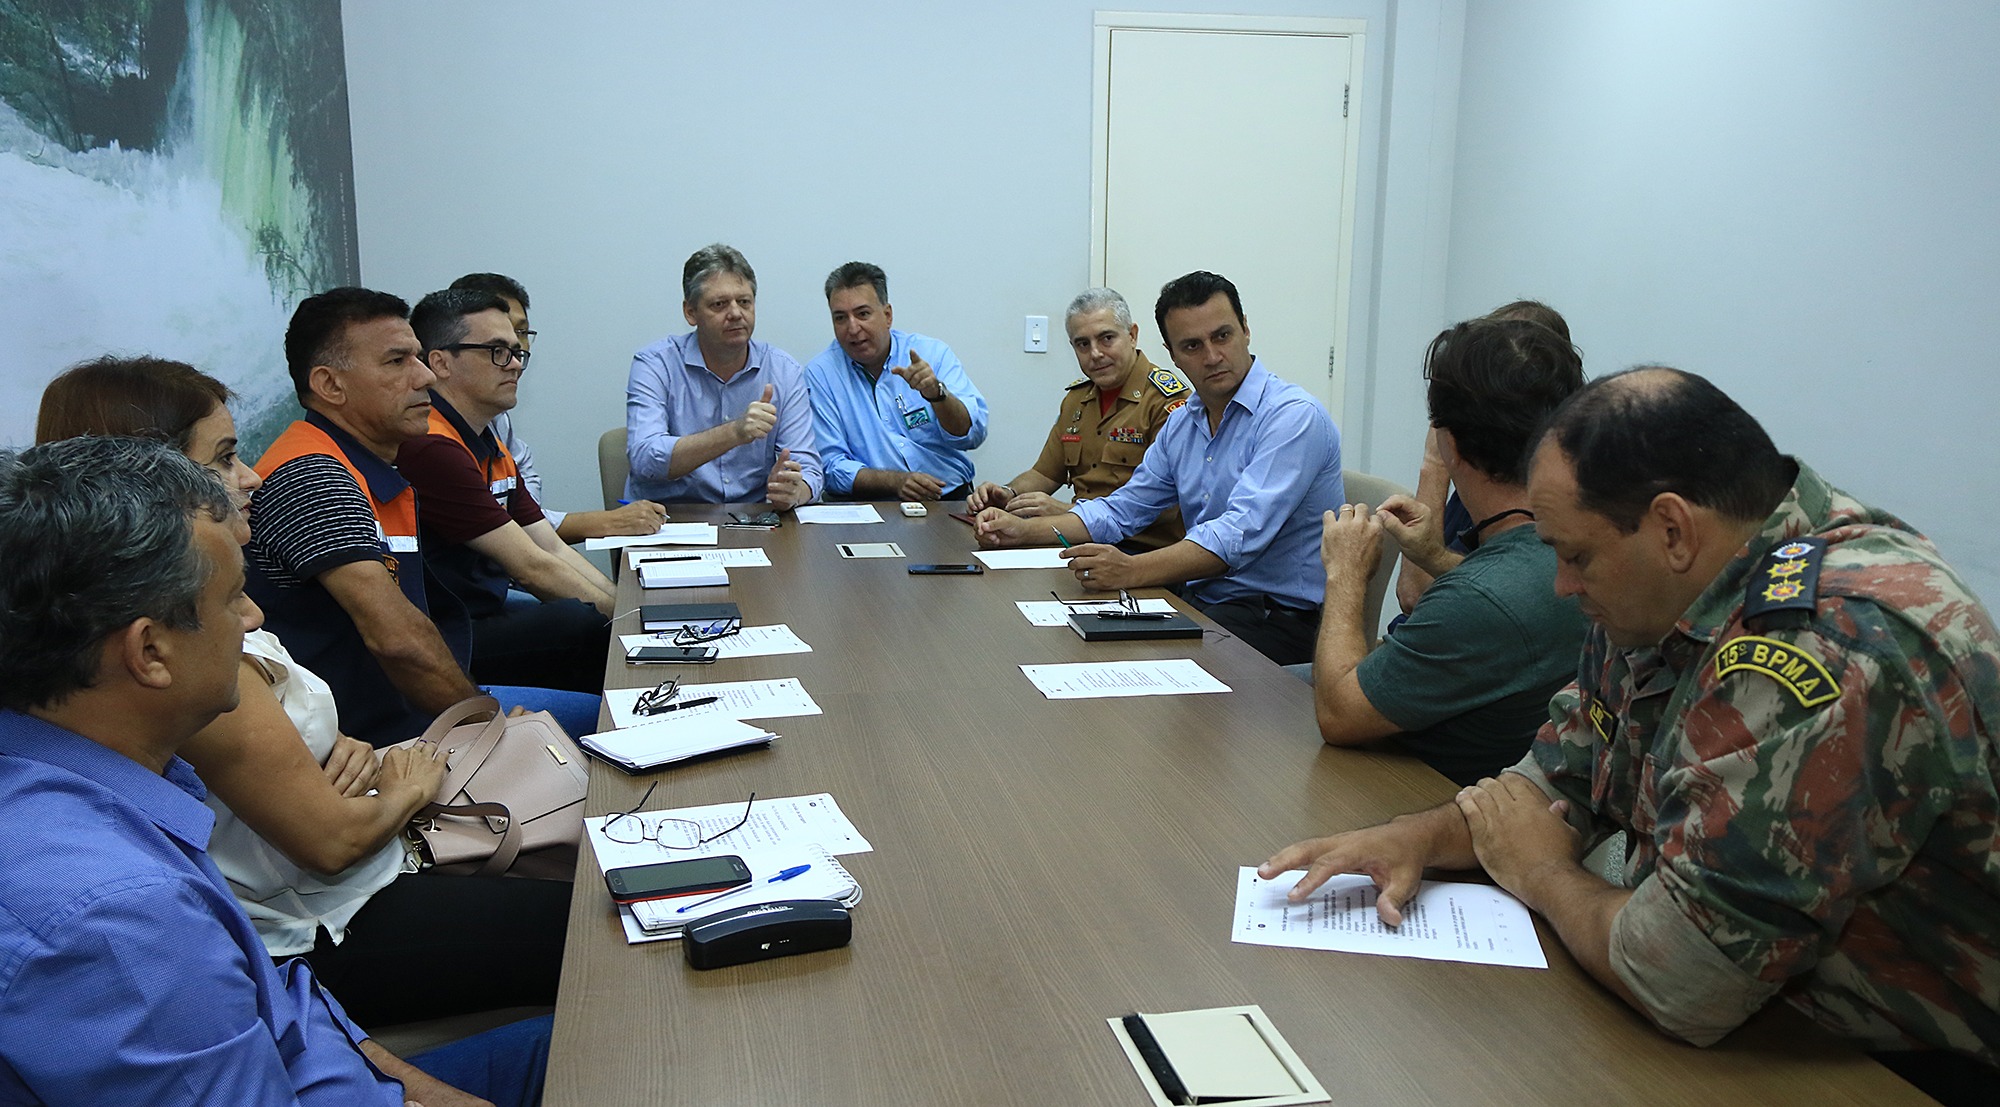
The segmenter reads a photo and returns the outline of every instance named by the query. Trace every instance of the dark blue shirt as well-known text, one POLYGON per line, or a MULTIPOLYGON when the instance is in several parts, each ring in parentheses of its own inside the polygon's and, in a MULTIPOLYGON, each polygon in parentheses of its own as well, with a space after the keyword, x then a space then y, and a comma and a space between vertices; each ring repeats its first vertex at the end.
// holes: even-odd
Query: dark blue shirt
POLYGON ((201 799, 206 791, 187 763, 174 758, 163 777, 93 741, 21 713, 0 710, 0 969, 0 1104, 380 1104, 401 1107, 404 1090, 358 1052, 364 1035, 297 959, 277 967, 204 851, 214 818, 201 799))

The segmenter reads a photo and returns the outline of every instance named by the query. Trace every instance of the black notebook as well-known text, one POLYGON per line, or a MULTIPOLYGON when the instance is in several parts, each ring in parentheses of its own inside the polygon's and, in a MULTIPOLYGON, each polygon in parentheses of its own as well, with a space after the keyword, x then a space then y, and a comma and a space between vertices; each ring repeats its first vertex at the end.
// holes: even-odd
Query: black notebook
POLYGON ((718 603, 672 604, 648 604, 641 607, 642 629, 646 631, 675 630, 692 625, 705 625, 727 620, 741 621, 740 609, 735 602, 718 603))
POLYGON ((1115 641, 1161 639, 1200 639, 1203 628, 1185 615, 1174 613, 1165 618, 1136 618, 1104 617, 1091 613, 1076 613, 1069 616, 1069 623, 1079 636, 1088 641, 1115 641))

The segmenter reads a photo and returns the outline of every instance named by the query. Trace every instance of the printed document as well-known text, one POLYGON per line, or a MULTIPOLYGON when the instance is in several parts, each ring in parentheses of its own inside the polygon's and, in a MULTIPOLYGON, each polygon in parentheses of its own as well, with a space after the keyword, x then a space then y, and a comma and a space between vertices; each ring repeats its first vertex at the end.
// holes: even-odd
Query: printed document
POLYGON ((1474 883, 1425 881, 1414 900, 1404 908, 1404 922, 1394 929, 1384 925, 1375 911, 1376 890, 1369 876, 1358 874, 1334 875, 1303 904, 1288 904, 1286 894, 1304 874, 1294 870, 1267 882, 1258 878, 1253 867, 1240 868, 1232 940, 1241 943, 1546 969, 1547 962, 1526 906, 1497 887, 1474 883))
MULTIPOLYGON (((873 848, 841 810, 830 793, 792 797, 758 797, 749 803, 749 819, 744 825, 690 850, 663 850, 650 840, 638 845, 622 845, 603 837, 603 826, 608 816, 587 817, 582 821, 602 868, 686 858, 773 850, 815 844, 836 855, 871 852, 873 848)), ((640 813, 647 833, 654 833, 661 819, 675 818, 699 823, 702 836, 718 834, 744 817, 746 794, 731 801, 694 807, 640 813)))
MULTIPOLYGON (((799 638, 785 623, 767 626, 743 627, 737 633, 703 643, 718 648, 718 659, 804 653, 812 652, 812 647, 799 638)), ((634 648, 651 645, 674 645, 677 631, 669 630, 659 632, 620 635, 621 646, 628 655, 634 648)))
POLYGON ((760 719, 819 715, 823 712, 796 677, 699 685, 682 683, 673 702, 687 702, 711 696, 717 697, 716 703, 648 716, 634 714, 635 703, 648 689, 640 688, 606 689, 604 697, 616 728, 632 727, 670 719, 710 716, 738 719, 760 719))
POLYGON ((1150 660, 1032 665, 1020 665, 1021 670, 1048 699, 1069 699, 1215 693, 1232 691, 1229 687, 1213 677, 1191 659, 1150 660))
POLYGON ((1024 569, 1060 569, 1068 567, 1068 562, 1059 556, 1064 551, 1061 546, 976 551, 975 555, 989 570, 1024 569))
POLYGON ((854 524, 883 523, 883 518, 872 504, 819 504, 801 506, 793 510, 797 521, 803 524, 854 524))
POLYGON ((695 522, 679 523, 668 522, 661 525, 659 531, 650 535, 625 535, 586 539, 585 548, 589 550, 604 550, 638 546, 661 545, 695 545, 714 546, 718 544, 718 528, 713 524, 695 522))
MULTIPOLYGON (((1116 609, 1120 604, 1116 599, 1099 601, 1071 601, 1067 604, 1055 600, 1039 601, 1016 601, 1016 606, 1032 625, 1040 627, 1069 627, 1069 614, 1087 614, 1099 611, 1116 609)), ((1166 598, 1147 598, 1139 600, 1139 611, 1173 613, 1174 609, 1166 598)))

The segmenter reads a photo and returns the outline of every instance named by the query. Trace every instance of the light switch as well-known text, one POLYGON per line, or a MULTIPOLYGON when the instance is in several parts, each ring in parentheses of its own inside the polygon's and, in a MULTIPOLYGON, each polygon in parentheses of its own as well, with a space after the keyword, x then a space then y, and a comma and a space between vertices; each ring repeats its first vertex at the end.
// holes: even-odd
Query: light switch
POLYGON ((1027 316, 1025 320, 1024 341, 1023 348, 1025 352, 1047 353, 1048 349, 1048 316, 1027 316))

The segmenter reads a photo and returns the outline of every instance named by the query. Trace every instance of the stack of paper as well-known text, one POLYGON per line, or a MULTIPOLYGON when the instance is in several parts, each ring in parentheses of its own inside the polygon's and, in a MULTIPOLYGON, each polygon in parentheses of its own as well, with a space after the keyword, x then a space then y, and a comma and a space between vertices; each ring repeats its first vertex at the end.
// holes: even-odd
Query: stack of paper
POLYGON ((649 545, 698 545, 713 546, 718 544, 718 528, 712 523, 672 523, 663 523, 656 533, 648 535, 625 535, 586 539, 585 548, 589 550, 602 550, 649 545))
POLYGON ((692 561, 647 562, 640 565, 638 571, 642 588, 650 589, 719 586, 725 586, 729 583, 727 573, 721 564, 704 559, 692 561))
POLYGON ((630 771, 648 770, 712 753, 771 742, 779 736, 766 730, 719 714, 694 714, 690 717, 669 716, 655 721, 585 736, 577 740, 587 750, 630 771))
POLYGON ((632 915, 648 937, 679 937, 689 923, 716 912, 786 900, 827 899, 851 907, 860 902, 861 890, 850 874, 822 845, 803 845, 739 853, 754 876, 751 884, 731 894, 708 893, 638 902, 630 905, 632 915), (804 863, 808 871, 788 880, 773 882, 769 879, 784 870, 804 863))

